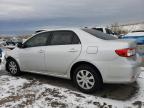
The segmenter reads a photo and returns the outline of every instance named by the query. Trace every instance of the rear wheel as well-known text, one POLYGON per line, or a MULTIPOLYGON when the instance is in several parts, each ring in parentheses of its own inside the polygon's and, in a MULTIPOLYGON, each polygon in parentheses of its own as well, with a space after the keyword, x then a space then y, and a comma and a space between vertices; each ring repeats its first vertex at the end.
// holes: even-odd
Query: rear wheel
POLYGON ((81 65, 75 69, 73 76, 73 80, 75 84, 79 90, 85 93, 91 93, 95 92, 95 91, 100 89, 102 86, 103 85, 101 77, 98 73, 98 70, 94 70, 96 69, 91 66, 87 65, 81 65))
POLYGON ((12 59, 9 59, 7 62, 7 70, 11 75, 16 76, 20 75, 21 74, 20 69, 16 61, 12 59))

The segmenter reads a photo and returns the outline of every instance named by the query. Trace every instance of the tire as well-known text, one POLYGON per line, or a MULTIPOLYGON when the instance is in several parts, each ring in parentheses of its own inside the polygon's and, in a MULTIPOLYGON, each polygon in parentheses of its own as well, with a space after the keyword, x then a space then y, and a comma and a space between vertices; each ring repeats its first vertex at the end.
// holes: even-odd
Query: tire
POLYGON ((85 93, 94 93, 96 91, 101 89, 103 85, 102 79, 98 72, 98 70, 97 70, 91 66, 89 65, 83 64, 85 65, 81 65, 77 67, 74 71, 73 76, 73 81, 77 88, 81 91, 85 93))
POLYGON ((8 72, 13 76, 17 76, 21 75, 21 73, 18 63, 13 59, 9 59, 7 62, 6 67, 8 72))

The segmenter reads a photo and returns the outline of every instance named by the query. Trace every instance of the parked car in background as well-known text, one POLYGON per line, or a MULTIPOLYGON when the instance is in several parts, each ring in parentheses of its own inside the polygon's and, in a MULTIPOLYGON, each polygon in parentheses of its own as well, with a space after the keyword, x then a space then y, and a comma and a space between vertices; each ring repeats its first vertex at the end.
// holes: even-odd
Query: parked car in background
POLYGON ((12 50, 7 52, 6 56, 6 69, 10 74, 15 76, 20 75, 23 71, 48 75, 64 78, 71 79, 79 90, 86 93, 91 93, 101 88, 104 83, 130 83, 135 81, 139 75, 140 71, 139 67, 140 61, 139 63, 138 58, 136 55, 136 45, 133 41, 125 40, 120 40, 110 35, 108 35, 99 31, 91 29, 77 29, 79 28, 71 29, 66 28, 64 29, 55 29, 49 30, 42 32, 36 34, 22 44, 18 44, 18 47, 12 50))
POLYGON ((111 29, 104 27, 95 27, 97 28, 92 28, 92 29, 100 31, 109 35, 111 35, 117 38, 118 38, 117 34, 112 31, 111 29))
POLYGON ((121 37, 121 39, 131 39, 136 41, 137 45, 137 51, 142 58, 144 63, 144 31, 135 31, 131 33, 128 33, 128 34, 121 37))
POLYGON ((7 49, 11 49, 11 50, 15 48, 18 43, 22 43, 21 42, 15 41, 15 42, 11 40, 9 41, 4 41, 0 42, 0 47, 7 48, 7 49))
POLYGON ((2 48, 0 48, 0 64, 2 60, 2 48))
POLYGON ((5 58, 5 54, 7 49, 0 48, 0 70, 4 70, 5 68, 5 62, 6 64, 5 58))
POLYGON ((139 45, 143 45, 144 43, 144 32, 138 32, 134 31, 136 32, 132 32, 122 36, 121 38, 124 39, 134 39, 137 43, 139 45))

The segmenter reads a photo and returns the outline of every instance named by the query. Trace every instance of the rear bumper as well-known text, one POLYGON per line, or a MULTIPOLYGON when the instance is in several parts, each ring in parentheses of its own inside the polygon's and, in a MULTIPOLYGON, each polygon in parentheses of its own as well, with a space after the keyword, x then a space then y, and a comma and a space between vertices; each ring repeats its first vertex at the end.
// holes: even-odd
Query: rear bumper
POLYGON ((114 62, 110 62, 108 63, 96 64, 98 67, 101 73, 103 80, 104 83, 131 83, 135 81, 136 81, 137 77, 138 78, 141 71, 140 66, 139 67, 140 63, 136 62, 132 64, 126 64, 124 63, 118 64, 114 62))
POLYGON ((136 81, 136 80, 138 77, 140 73, 140 67, 134 66, 120 66, 118 67, 109 67, 112 69, 108 69, 111 71, 107 71, 107 73, 108 74, 104 75, 103 82, 106 83, 131 83, 135 81, 136 81))

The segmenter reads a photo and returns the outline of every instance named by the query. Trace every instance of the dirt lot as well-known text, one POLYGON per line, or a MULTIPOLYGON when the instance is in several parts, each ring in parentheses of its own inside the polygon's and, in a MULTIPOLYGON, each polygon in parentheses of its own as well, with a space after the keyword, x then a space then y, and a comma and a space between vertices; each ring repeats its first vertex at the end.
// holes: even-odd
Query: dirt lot
POLYGON ((104 85, 104 89, 94 94, 89 95, 81 93, 76 89, 75 88, 71 82, 71 81, 63 79, 46 76, 34 74, 29 74, 27 73, 20 77, 13 77, 6 73, 1 71, 0 74, 0 107, 15 108, 45 108, 49 107, 68 108, 66 107, 73 108, 90 108, 88 107, 95 108, 144 108, 144 83, 143 72, 142 70, 142 75, 139 77, 137 82, 130 84, 126 85, 120 84, 119 85, 113 84, 108 84, 104 85))

